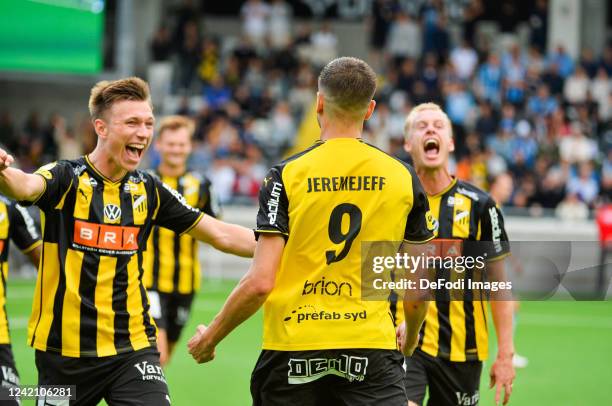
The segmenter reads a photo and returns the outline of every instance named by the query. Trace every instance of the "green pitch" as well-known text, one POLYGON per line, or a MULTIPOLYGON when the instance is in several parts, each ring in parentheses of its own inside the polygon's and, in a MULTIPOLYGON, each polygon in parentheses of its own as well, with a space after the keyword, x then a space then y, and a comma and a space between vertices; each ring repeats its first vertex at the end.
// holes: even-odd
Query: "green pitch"
MULTIPOLYGON (((524 302, 521 307, 516 342, 517 351, 530 359, 527 369, 518 370, 511 405, 553 405, 573 406, 611 404, 612 386, 609 378, 612 365, 612 302, 524 302)), ((191 320, 182 337, 174 357, 166 372, 174 406, 192 404, 241 406, 250 404, 249 385, 250 373, 259 353, 261 338, 261 313, 246 322, 217 348, 216 358, 211 364, 197 365, 186 352, 186 344, 199 321, 207 324, 220 308, 235 282, 231 281, 207 281, 195 302, 191 320)), ((37 381, 33 350, 25 345, 27 324, 34 285, 33 281, 9 280, 7 309, 10 316, 13 349, 23 384, 33 384, 37 381)), ((481 389, 481 406, 493 405, 493 392, 487 389, 489 364, 484 367, 481 389)), ((23 405, 34 405, 34 401, 24 401, 23 405)))

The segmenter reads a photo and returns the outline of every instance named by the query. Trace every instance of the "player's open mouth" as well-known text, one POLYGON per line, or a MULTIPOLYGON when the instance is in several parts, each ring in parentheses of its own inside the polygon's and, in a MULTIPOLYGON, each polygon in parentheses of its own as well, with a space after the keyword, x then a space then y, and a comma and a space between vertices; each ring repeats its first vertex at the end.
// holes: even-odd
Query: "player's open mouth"
POLYGON ((433 138, 430 138, 426 140, 424 144, 424 148, 425 156, 429 158, 433 158, 437 157, 440 148, 439 147, 439 141, 433 138))
POLYGON ((132 159, 136 160, 140 159, 145 148, 145 144, 128 144, 126 147, 127 155, 132 159))

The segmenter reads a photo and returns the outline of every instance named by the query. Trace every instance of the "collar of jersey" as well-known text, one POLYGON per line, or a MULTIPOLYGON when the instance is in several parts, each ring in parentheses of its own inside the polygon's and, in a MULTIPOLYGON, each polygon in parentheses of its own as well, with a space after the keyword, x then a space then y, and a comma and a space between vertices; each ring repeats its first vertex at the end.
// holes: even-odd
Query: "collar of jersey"
POLYGON ((452 177, 452 182, 444 189, 436 194, 432 195, 430 195, 428 196, 433 198, 441 196, 446 193, 457 184, 457 178, 453 176, 452 177))
POLYGON ((90 160, 88 155, 85 155, 84 158, 87 165, 91 168, 94 173, 95 174, 101 178, 104 182, 112 184, 118 184, 120 183, 132 173, 128 171, 120 180, 116 181, 114 181, 106 176, 100 172, 90 160))
POLYGON ((347 141, 356 141, 361 142, 364 140, 360 137, 356 138, 352 137, 335 137, 330 139, 324 140, 321 139, 317 140, 317 143, 326 143, 332 141, 340 141, 338 140, 347 141))

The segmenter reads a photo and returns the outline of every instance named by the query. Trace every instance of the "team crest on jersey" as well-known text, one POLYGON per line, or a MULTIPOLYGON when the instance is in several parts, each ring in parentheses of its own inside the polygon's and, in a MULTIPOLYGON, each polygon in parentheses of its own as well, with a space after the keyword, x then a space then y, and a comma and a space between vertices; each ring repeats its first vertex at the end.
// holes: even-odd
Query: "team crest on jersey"
POLYGON ((121 217, 121 211, 120 207, 114 204, 106 204, 104 208, 104 215, 107 219, 111 221, 115 221, 121 217))
POLYGON ((425 216, 426 216, 426 221, 428 230, 434 232, 438 230, 439 224, 438 220, 434 217, 432 213, 428 210, 425 216))
POLYGON ((133 206, 136 211, 140 213, 144 212, 147 210, 147 206, 146 195, 142 194, 143 195, 135 194, 133 196, 133 206))

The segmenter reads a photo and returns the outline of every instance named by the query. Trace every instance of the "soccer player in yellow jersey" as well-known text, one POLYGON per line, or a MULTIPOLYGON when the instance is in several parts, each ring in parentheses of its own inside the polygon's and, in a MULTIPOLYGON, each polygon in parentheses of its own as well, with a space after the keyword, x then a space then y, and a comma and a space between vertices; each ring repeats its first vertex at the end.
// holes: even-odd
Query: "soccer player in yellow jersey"
POLYGON ((4 400, 2 404, 13 405, 18 405, 17 399, 10 403, 7 388, 19 386, 19 375, 16 368, 10 341, 8 319, 6 311, 6 292, 9 267, 8 260, 10 241, 12 240, 21 251, 28 256, 34 265, 38 266, 40 258, 40 236, 34 221, 26 209, 12 201, 0 195, 0 324, 0 393, 4 400))
MULTIPOLYGON (((510 254, 501 212, 489 195, 471 184, 456 179, 448 171, 449 154, 455 149, 450 122, 446 114, 434 103, 424 103, 414 108, 406 119, 405 132, 405 149, 410 153, 418 176, 427 194, 432 214, 437 221, 436 238, 488 242, 483 249, 492 251, 487 253, 486 272, 491 280, 504 281, 503 258, 510 254)), ((488 338, 485 302, 475 299, 467 289, 461 300, 451 299, 441 290, 437 290, 435 302, 430 303, 416 352, 407 359, 406 387, 410 406, 422 405, 427 387, 429 391, 428 406, 477 405, 480 396, 479 389, 482 361, 486 359, 488 351, 488 338)), ((503 404, 507 403, 511 394, 514 375, 512 360, 514 349, 512 335, 512 316, 513 302, 506 300, 494 300, 490 302, 496 332, 498 352, 490 372, 491 386, 496 385, 496 403, 504 390, 503 404)), ((507 300, 510 295, 499 295, 507 300)))
MULTIPOLYGON (((179 234, 187 233, 224 251, 250 257, 256 247, 252 230, 219 221, 190 206, 181 195, 152 175, 137 169, 143 154, 152 141, 154 121, 148 85, 138 77, 100 82, 92 88, 88 107, 98 139, 92 154, 73 160, 58 161, 44 166, 31 175, 10 166, 14 158, 0 149, 0 191, 18 201, 37 205, 41 210, 43 229, 43 247, 28 332, 29 345, 34 346, 39 385, 76 385, 76 405, 96 405, 104 398, 109 405, 168 405, 170 397, 156 347, 156 329, 149 313, 149 303, 143 283, 143 252, 153 225, 163 226, 179 234)), ((47 404, 45 399, 39 398, 38 405, 47 404)))
MULTIPOLYGON (((264 304, 263 350, 252 375, 251 390, 254 405, 372 405, 405 406, 407 401, 403 381, 403 358, 397 350, 396 336, 388 301, 366 301, 361 299, 361 241, 400 241, 425 242, 434 237, 425 220, 428 209, 426 197, 416 175, 410 166, 360 140, 364 121, 370 117, 375 106, 376 75, 366 63, 356 58, 344 57, 332 61, 323 68, 318 80, 317 112, 321 133, 320 140, 308 149, 273 167, 266 176, 260 191, 260 206, 257 219, 258 242, 252 266, 207 329, 202 324, 188 345, 196 362, 207 362, 213 358, 216 345, 238 325, 264 304)), ((415 300, 405 303, 406 336, 402 343, 403 351, 409 355, 416 344, 427 302, 415 300)))
MULTIPOLYGON (((151 314, 158 328, 157 342, 161 365, 165 366, 172 354, 184 326, 188 319, 195 292, 200 288, 200 266, 197 241, 189 235, 179 235, 170 230, 155 226, 148 241, 145 257, 145 268, 144 281, 151 304, 151 314)), ((187 164, 192 148, 192 137, 195 125, 191 119, 181 116, 168 116, 161 120, 155 144, 161 159, 160 163, 154 171, 155 175, 182 195, 190 205, 213 217, 217 217, 218 206, 212 193, 210 180, 197 172, 188 171, 187 164)))

